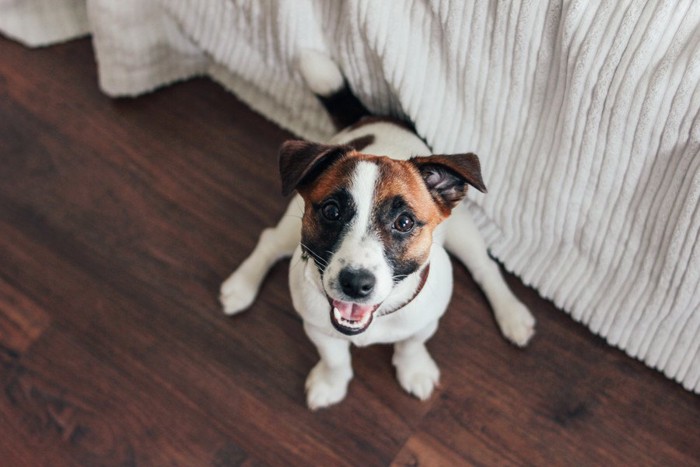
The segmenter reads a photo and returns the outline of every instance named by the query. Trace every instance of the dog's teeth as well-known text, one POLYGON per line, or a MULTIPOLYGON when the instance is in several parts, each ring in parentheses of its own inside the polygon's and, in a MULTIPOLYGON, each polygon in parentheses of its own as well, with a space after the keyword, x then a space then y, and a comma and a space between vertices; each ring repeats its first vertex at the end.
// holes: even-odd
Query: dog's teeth
POLYGON ((349 328, 354 329, 360 329, 364 327, 368 323, 371 316, 370 312, 366 313, 360 320, 348 320, 344 318, 338 309, 335 306, 333 309, 333 314, 336 320, 342 325, 349 328))

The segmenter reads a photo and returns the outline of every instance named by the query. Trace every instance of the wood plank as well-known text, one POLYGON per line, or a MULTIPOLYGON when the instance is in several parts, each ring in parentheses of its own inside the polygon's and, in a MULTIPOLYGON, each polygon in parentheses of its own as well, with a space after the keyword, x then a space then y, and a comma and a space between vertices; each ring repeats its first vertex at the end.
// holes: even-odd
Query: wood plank
POLYGON ((160 465, 167 464, 190 465, 224 459, 239 462, 250 458, 244 449, 233 443, 204 418, 189 404, 171 393, 154 378, 139 378, 139 368, 131 367, 127 374, 119 366, 105 360, 92 348, 76 342, 62 330, 51 328, 46 339, 42 339, 32 353, 5 383, 5 397, 0 404, 0 411, 8 422, 5 428, 15 447, 13 454, 16 461, 8 465, 61 465, 55 459, 65 459, 65 465, 160 465))
POLYGON ((39 338, 50 322, 50 317, 42 308, 22 294, 17 287, 9 283, 0 276, 0 350, 11 357, 17 357, 26 352, 33 342, 39 338))

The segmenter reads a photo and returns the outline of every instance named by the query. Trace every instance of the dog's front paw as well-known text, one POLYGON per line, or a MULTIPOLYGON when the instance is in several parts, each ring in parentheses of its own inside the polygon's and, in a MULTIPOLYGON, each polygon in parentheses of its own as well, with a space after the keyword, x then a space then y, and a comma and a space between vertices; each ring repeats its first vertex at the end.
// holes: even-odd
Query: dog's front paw
POLYGON ((222 285, 220 291, 220 301, 226 314, 232 315, 242 311, 250 306, 256 297, 259 286, 259 281, 250 279, 249 276, 239 269, 229 276, 229 277, 222 285))
POLYGON ((526 346, 535 333, 535 328, 536 320, 527 308, 527 307, 517 300, 514 300, 504 305, 501 305, 496 314, 497 321, 503 335, 511 342, 520 347, 526 346))
POLYGON ((312 410, 328 407, 341 401, 346 396, 348 383, 352 377, 352 370, 348 368, 331 369, 321 360, 311 371, 306 381, 307 406, 312 410))
POLYGON ((440 378, 440 371, 436 364, 425 349, 423 347, 423 351, 410 356, 404 356, 396 355, 394 359, 394 364, 397 370, 397 378, 401 386, 405 391, 421 400, 426 400, 430 397, 440 378))

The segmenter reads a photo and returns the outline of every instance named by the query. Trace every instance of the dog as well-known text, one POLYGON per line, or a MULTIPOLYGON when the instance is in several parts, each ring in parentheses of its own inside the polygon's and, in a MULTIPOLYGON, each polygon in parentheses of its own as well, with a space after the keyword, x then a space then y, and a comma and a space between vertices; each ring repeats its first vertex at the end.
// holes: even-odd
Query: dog
POLYGON ((297 61, 302 78, 326 108, 340 132, 324 144, 295 140, 283 143, 278 158, 284 196, 298 192, 276 227, 264 230, 253 252, 222 285, 220 299, 226 314, 235 314, 251 306, 269 269, 280 259, 291 256, 289 282, 294 307, 303 320, 303 327, 321 357, 306 379, 307 406, 314 411, 344 400, 352 375, 350 345, 394 344, 393 362, 400 387, 423 401, 429 398, 438 383, 441 372, 424 345, 435 332, 451 298, 453 284, 451 263, 447 251, 464 263, 487 296, 502 334, 516 346, 525 346, 534 334, 535 319, 526 307, 510 291, 462 201, 469 186, 486 193, 476 154, 434 155, 417 134, 401 121, 371 116, 351 92, 338 66, 327 55, 304 49, 297 61))

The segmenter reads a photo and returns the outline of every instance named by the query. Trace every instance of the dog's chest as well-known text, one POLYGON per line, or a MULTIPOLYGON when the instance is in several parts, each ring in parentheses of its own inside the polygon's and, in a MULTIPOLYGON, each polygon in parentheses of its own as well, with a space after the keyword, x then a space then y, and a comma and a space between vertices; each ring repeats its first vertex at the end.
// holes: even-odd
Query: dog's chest
POLYGON ((375 317, 372 323, 366 331, 359 335, 347 337, 353 344, 359 347, 363 347, 374 344, 388 344, 398 342, 407 339, 439 317, 443 313, 434 313, 429 310, 425 313, 418 307, 408 307, 390 315, 375 317))

